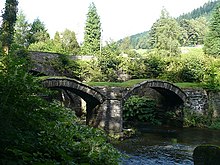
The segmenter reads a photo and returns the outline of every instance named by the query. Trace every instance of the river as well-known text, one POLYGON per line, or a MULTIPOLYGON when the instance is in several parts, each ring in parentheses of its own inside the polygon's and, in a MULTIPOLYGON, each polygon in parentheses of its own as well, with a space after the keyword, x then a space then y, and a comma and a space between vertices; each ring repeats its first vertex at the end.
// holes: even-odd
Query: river
POLYGON ((193 160, 192 155, 195 147, 201 144, 209 144, 220 145, 220 131, 218 130, 203 129, 195 128, 181 128, 157 127, 148 127, 142 126, 138 128, 138 134, 133 137, 116 144, 114 144, 116 148, 127 155, 128 157, 122 159, 122 165, 193 165, 193 160))

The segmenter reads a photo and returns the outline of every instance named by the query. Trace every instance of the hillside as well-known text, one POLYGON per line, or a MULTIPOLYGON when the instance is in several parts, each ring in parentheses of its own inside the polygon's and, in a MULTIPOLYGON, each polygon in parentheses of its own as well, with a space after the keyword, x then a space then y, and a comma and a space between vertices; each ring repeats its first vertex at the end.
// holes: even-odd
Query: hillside
POLYGON ((215 7, 220 1, 220 0, 215 0, 217 1, 209 1, 209 2, 204 4, 204 5, 200 7, 195 9, 192 11, 188 13, 185 13, 181 15, 178 18, 177 16, 177 20, 188 19, 195 19, 201 17, 207 17, 205 18, 209 19, 212 12, 215 7))
MULTIPOLYGON (((207 19, 205 20, 209 20, 212 12, 214 10, 215 6, 217 6, 220 1, 220 0, 216 0, 214 1, 210 1, 204 4, 204 5, 197 8, 188 13, 185 13, 176 18, 177 21, 180 22, 184 19, 189 20, 195 19, 203 17, 207 19)), ((148 48, 147 39, 149 32, 150 31, 146 31, 144 32, 143 32, 129 36, 130 40, 130 47, 134 49, 144 49, 148 48)), ((122 44, 125 39, 122 39, 118 41, 119 45, 122 44)), ((127 36, 126 38, 128 38, 127 36)))
POLYGON ((133 49, 141 49, 139 48, 143 49, 146 49, 147 47, 147 43, 145 42, 148 36, 149 32, 150 31, 147 31, 140 33, 130 36, 130 40, 131 46, 133 49))

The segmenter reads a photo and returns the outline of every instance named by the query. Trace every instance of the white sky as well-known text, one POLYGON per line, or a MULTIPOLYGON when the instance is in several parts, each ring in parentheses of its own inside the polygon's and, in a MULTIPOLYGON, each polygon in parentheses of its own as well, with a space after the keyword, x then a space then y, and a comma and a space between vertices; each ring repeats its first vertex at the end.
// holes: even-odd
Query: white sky
MULTIPOLYGON (((116 41, 127 36, 149 30, 153 23, 159 18, 161 9, 162 9, 163 5, 168 11, 172 17, 176 17, 181 14, 186 13, 200 6, 209 1, 210 0, 19 0, 19 9, 23 10, 23 11, 26 16, 28 21, 31 23, 34 19, 38 18, 43 21, 52 38, 56 31, 62 32, 67 28, 75 32, 78 39, 78 42, 82 42, 83 38, 84 28, 86 17, 88 11, 88 7, 91 2, 94 2, 97 8, 97 11, 100 17, 103 31, 102 35, 103 41, 108 41, 112 39, 116 41)), ((0 0, 0 11, 4 6, 5 0, 0 0)))

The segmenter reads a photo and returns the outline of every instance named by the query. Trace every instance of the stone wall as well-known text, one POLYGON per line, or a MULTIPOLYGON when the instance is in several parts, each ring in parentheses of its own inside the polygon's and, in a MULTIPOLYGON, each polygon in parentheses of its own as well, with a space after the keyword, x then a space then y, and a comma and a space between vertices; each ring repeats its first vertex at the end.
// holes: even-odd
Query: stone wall
POLYGON ((213 117, 219 117, 220 115, 220 92, 210 91, 205 90, 200 88, 188 88, 183 90, 187 95, 188 99, 186 103, 185 102, 185 107, 187 107, 191 110, 197 113, 202 114, 204 115, 209 113, 210 110, 213 111, 213 117))
POLYGON ((188 99, 187 100, 185 103, 185 107, 186 107, 195 112, 201 114, 205 114, 207 112, 208 106, 208 94, 205 90, 198 88, 199 89, 191 88, 187 88, 182 90, 186 93, 188 99))

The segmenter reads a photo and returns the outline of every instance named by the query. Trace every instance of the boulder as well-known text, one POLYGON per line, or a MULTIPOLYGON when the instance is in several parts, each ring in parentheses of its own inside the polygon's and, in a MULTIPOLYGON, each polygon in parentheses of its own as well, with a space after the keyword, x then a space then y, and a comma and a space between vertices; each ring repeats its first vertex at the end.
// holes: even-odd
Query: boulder
POLYGON ((219 146, 209 145, 199 145, 201 146, 197 146, 194 150, 193 155, 194 165, 220 165, 220 148, 219 146))

